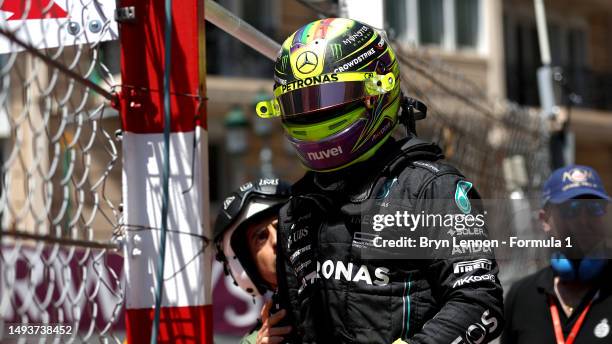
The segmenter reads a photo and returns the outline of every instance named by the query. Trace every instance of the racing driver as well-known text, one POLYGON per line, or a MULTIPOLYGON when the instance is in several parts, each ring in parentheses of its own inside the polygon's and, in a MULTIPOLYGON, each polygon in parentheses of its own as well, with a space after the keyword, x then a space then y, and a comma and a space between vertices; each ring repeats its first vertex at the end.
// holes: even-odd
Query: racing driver
MULTIPOLYGON (((280 117, 285 133, 308 172, 292 188, 292 199, 280 209, 277 248, 278 289, 283 304, 297 325, 288 341, 307 343, 453 343, 485 343, 498 336, 503 327, 502 308, 502 289, 497 277, 498 268, 492 252, 471 250, 439 249, 426 256, 382 259, 372 247, 366 228, 365 214, 388 214, 395 204, 415 212, 459 213, 466 216, 476 211, 473 205, 479 197, 472 184, 456 169, 443 162, 440 147, 419 139, 408 130, 405 139, 395 141, 390 135, 399 122, 413 129, 415 110, 426 111, 421 103, 406 97, 401 93, 399 67, 394 52, 382 34, 366 24, 344 18, 328 18, 309 23, 284 40, 275 63, 273 99, 258 103, 256 109, 260 117, 280 117)), ((453 231, 421 229, 418 233, 432 239, 451 239, 453 231)), ((486 239, 486 227, 481 236, 486 239)))

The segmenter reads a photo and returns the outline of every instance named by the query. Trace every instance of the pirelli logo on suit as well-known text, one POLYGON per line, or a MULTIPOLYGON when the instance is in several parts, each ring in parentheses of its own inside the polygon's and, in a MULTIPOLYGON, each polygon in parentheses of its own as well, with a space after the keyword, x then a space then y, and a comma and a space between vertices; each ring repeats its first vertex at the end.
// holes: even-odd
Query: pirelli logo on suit
POLYGON ((453 266, 453 273, 458 274, 468 272, 480 269, 489 271, 492 267, 492 262, 487 259, 476 259, 478 260, 467 261, 455 263, 453 266))

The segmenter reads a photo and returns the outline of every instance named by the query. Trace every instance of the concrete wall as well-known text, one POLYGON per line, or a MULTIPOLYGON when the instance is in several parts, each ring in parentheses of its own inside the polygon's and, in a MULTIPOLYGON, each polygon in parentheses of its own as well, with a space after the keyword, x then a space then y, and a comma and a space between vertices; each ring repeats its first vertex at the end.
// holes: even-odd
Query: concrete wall
POLYGON ((570 128, 576 134, 576 163, 591 166, 596 169, 602 178, 608 192, 612 194, 612 114, 605 112, 589 110, 577 109, 573 111, 573 117, 570 128))
POLYGON ((593 167, 598 172, 602 178, 606 189, 609 194, 612 194, 612 144, 597 142, 590 142, 586 140, 578 139, 576 147, 576 163, 593 167))

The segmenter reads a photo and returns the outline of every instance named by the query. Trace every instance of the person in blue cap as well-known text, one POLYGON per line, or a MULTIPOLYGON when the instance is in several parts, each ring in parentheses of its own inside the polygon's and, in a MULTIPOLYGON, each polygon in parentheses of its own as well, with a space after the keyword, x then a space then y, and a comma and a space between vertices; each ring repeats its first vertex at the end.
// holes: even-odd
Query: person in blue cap
POLYGON ((601 179, 595 170, 589 166, 573 165, 557 169, 544 184, 542 208, 539 214, 543 230, 549 235, 571 244, 552 252, 549 266, 515 283, 510 290, 505 301, 506 322, 501 344, 522 343, 555 343, 559 344, 612 343, 611 321, 612 317, 612 266, 609 262, 609 241, 612 231, 606 224, 606 216, 610 197, 604 188, 601 179))

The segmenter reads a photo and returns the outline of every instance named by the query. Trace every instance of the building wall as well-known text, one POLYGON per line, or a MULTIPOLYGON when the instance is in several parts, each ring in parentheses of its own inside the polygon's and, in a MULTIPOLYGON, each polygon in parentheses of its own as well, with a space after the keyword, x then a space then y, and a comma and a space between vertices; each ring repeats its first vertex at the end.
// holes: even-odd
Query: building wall
POLYGON ((608 192, 612 194, 612 113, 591 110, 577 109, 573 111, 574 115, 570 127, 575 134, 576 138, 576 155, 575 159, 577 164, 582 164, 591 166, 597 170, 601 176, 608 192))
MULTIPOLYGON (((578 1, 564 0, 545 1, 546 16, 549 23, 557 23, 572 26, 580 26, 585 28, 587 32, 588 60, 588 65, 597 70, 604 71, 612 71, 612 62, 610 58, 612 51, 612 3, 607 1, 591 0, 578 1)), ((521 17, 534 22, 534 6, 532 0, 504 0, 504 7, 505 15, 516 17, 521 17)))
POLYGON ((606 189, 609 194, 612 194, 612 144, 608 144, 599 142, 590 142, 579 138, 576 145, 576 163, 593 167, 600 175, 602 179, 606 189))
MULTIPOLYGON (((436 23, 425 21, 419 15, 419 8, 424 2, 414 0, 383 1, 384 27, 396 45, 402 49, 400 53, 408 57, 415 54, 427 59, 434 64, 438 63, 443 67, 460 73, 473 84, 485 92, 486 96, 493 98, 500 98, 505 96, 505 88, 503 58, 503 34, 499 19, 502 12, 501 0, 480 0, 475 8, 471 8, 469 13, 476 17, 475 28, 476 26, 475 45, 469 46, 460 46, 457 38, 458 34, 458 29, 454 27, 458 19, 454 14, 458 4, 453 0, 445 0, 441 2, 443 11, 442 20, 442 41, 437 44, 425 44, 420 42, 422 25, 438 27, 436 23)), ((360 6, 359 1, 351 2, 354 6, 360 6)))
MULTIPOLYGON (((547 18, 552 25, 582 28, 585 33, 585 69, 591 74, 586 79, 587 84, 580 94, 584 99, 596 97, 599 102, 574 107, 571 112, 570 129, 575 133, 576 147, 575 163, 590 165, 597 169, 600 173, 608 190, 612 190, 612 123, 612 112, 609 105, 612 101, 612 3, 608 1, 592 0, 579 1, 563 0, 545 1, 547 18), (599 105, 609 110, 594 110, 590 107, 599 105)), ((504 0, 504 14, 506 22, 515 21, 534 22, 533 0, 504 0)), ((506 49, 514 49, 513 45, 506 44, 506 49)), ((539 51, 533 51, 539 59, 539 51)), ((538 37, 533 37, 536 43, 538 37)))
MULTIPOLYGON (((587 17, 589 24, 590 33, 589 38, 589 45, 591 49, 590 59, 590 63, 594 70, 600 71, 611 72, 612 68, 612 14, 604 11, 600 12, 594 10, 593 12, 588 14, 587 17)), ((612 3, 608 6, 612 8, 612 3)))

